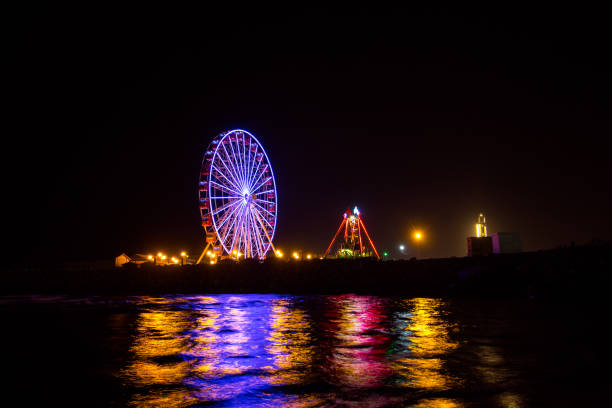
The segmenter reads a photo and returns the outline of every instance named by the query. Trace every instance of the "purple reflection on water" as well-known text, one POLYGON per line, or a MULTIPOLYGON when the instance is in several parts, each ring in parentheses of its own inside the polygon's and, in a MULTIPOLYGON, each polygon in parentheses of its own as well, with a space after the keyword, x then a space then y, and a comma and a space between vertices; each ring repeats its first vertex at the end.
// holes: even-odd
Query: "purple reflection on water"
POLYGON ((136 333, 131 350, 133 358, 123 372, 124 378, 137 390, 130 404, 137 406, 186 406, 203 403, 229 407, 234 406, 300 407, 333 404, 350 404, 353 398, 368 406, 382 406, 400 402, 404 398, 380 391, 392 386, 409 387, 420 378, 413 371, 413 363, 428 371, 427 378, 438 378, 431 385, 421 378, 420 387, 442 389, 446 379, 436 364, 423 355, 413 362, 411 357, 420 353, 408 339, 415 331, 426 334, 431 303, 421 308, 419 321, 413 322, 408 310, 413 304, 399 304, 407 310, 392 310, 397 303, 383 298, 350 295, 308 298, 273 295, 212 295, 188 297, 143 298, 137 303, 141 311, 136 323, 136 333))

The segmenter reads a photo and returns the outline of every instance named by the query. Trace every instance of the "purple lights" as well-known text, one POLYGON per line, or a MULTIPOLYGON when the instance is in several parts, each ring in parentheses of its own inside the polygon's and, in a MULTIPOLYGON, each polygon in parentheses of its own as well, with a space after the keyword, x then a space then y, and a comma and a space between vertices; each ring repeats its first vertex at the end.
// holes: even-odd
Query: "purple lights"
POLYGON ((226 253, 235 258, 250 258, 263 259, 271 247, 276 227, 277 213, 277 195, 273 171, 266 153, 257 139, 248 131, 236 129, 221 134, 215 138, 209 146, 204 156, 200 178, 200 188, 199 193, 202 224, 206 232, 207 242, 220 244, 219 250, 223 249, 226 253))

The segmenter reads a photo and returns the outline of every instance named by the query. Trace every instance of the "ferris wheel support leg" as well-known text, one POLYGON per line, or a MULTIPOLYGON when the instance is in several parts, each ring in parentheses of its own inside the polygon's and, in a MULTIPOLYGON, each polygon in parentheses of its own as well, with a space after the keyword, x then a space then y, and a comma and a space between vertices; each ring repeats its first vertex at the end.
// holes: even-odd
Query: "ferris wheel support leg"
POLYGON ((201 254, 196 263, 196 264, 200 264, 200 263, 204 256, 211 244, 212 243, 207 243, 207 244, 201 254))

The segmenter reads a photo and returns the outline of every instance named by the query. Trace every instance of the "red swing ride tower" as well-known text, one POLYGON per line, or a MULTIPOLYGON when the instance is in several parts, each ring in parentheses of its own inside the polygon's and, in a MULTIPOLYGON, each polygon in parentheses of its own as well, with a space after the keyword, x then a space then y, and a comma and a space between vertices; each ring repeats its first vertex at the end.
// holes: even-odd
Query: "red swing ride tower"
POLYGON ((361 236, 363 231, 371 249, 374 253, 377 259, 381 259, 373 242, 368 233, 359 211, 355 205, 352 214, 349 208, 343 215, 343 219, 338 229, 324 255, 324 259, 328 256, 332 248, 340 233, 344 230, 343 242, 341 242, 340 247, 337 252, 337 258, 343 258, 371 257, 372 253, 364 243, 365 239, 361 236))

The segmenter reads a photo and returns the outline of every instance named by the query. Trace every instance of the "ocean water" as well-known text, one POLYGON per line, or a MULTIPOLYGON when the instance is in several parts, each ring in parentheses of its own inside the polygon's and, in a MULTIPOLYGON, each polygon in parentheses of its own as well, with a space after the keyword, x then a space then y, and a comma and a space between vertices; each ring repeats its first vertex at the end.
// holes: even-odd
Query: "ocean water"
POLYGON ((310 296, 225 294, 221 295, 142 297, 51 297, 37 296, 0 298, 3 326, 5 371, 11 379, 4 381, 5 398, 16 401, 15 406, 42 406, 225 407, 444 407, 490 406, 495 407, 592 406, 608 405, 605 357, 609 346, 602 331, 607 317, 597 306, 567 304, 542 304, 520 301, 450 300, 423 298, 395 298, 350 295, 330 296, 310 296))

